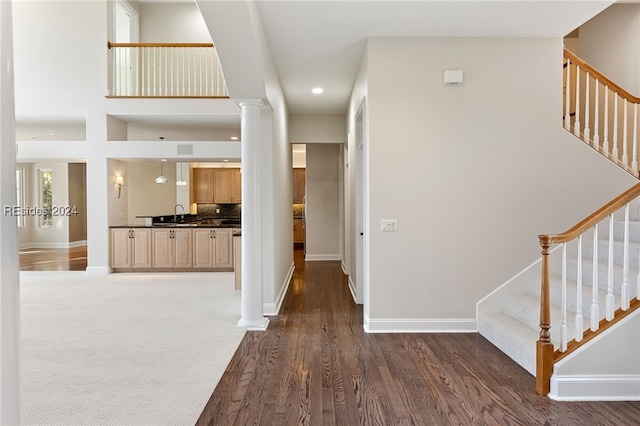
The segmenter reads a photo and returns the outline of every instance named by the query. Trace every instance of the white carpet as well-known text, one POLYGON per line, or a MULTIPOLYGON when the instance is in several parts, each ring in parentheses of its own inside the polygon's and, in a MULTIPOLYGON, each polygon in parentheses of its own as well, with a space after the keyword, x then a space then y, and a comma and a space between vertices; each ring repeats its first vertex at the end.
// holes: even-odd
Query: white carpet
POLYGON ((233 273, 143 274, 114 274, 102 276, 89 276, 82 272, 20 272, 22 351, 21 357, 23 424, 32 425, 194 425, 246 331, 236 327, 240 314, 240 292, 234 289, 233 273))

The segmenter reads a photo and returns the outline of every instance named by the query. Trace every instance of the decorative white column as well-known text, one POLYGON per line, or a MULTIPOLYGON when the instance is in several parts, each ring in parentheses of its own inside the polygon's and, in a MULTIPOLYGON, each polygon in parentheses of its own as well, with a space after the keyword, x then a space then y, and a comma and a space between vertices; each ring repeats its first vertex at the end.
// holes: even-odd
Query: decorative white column
POLYGON ((242 183, 242 278, 241 301, 241 318, 237 326, 244 327, 250 330, 266 330, 270 321, 264 317, 263 310, 262 238, 260 175, 260 155, 261 109, 263 105, 263 101, 259 99, 249 99, 238 102, 242 112, 241 119, 241 161, 242 183))
POLYGON ((0 425, 20 425, 19 349, 19 268, 17 226, 17 217, 12 214, 9 209, 16 205, 16 156, 13 58, 12 1, 0 1, 0 182, 0 200, 3 213, 0 217, 0 425))

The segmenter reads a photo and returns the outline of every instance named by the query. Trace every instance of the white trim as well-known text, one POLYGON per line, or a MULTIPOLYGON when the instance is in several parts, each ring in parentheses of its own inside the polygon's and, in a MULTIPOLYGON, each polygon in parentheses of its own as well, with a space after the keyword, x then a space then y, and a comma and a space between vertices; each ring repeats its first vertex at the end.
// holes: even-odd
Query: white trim
POLYGON ((112 271, 111 267, 106 266, 102 267, 87 267, 85 272, 89 275, 106 275, 112 273, 112 271))
POLYGON ((19 250, 28 249, 63 249, 79 247, 88 245, 86 240, 79 240, 81 241, 69 242, 49 242, 23 243, 19 244, 19 250))
POLYGON ((311 255, 307 254, 306 256, 305 254, 305 261, 340 261, 342 257, 338 254, 315 254, 311 255))
POLYGON ((355 288, 355 284, 351 278, 351 276, 348 276, 348 286, 351 294, 354 301, 354 303, 358 304, 356 297, 356 292, 355 294, 356 289, 355 288))
POLYGON ((553 374, 551 378, 551 389, 548 397, 554 400, 561 401, 640 401, 640 375, 607 375, 585 376, 562 376, 553 374))
POLYGON ((341 268, 343 273, 348 276, 349 275, 347 271, 346 266, 344 262, 344 260, 342 260, 341 264, 341 268))
POLYGON ((265 316, 273 316, 278 315, 281 306, 289 286, 292 279, 295 268, 295 264, 292 262, 290 269, 278 295, 276 301, 272 303, 263 303, 263 312, 265 316))
POLYGON ((366 333, 385 333, 389 332, 396 333, 427 333, 444 332, 451 333, 455 332, 464 333, 477 332, 477 322, 475 318, 415 318, 417 319, 405 318, 371 319, 365 313, 364 318, 364 328, 366 333))

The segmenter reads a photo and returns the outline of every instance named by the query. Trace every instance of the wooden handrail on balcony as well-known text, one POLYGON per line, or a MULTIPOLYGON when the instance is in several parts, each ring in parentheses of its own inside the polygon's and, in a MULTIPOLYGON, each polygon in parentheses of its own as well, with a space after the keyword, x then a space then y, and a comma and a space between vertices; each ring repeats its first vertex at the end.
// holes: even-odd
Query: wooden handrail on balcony
POLYGON ((108 50, 115 47, 136 47, 134 48, 143 47, 167 47, 178 48, 182 47, 186 48, 205 47, 214 47, 213 43, 120 43, 107 41, 108 50))
POLYGON ((108 41, 108 45, 111 70, 108 98, 229 98, 221 66, 213 44, 209 43, 120 43, 108 41))
POLYGON ((551 315, 550 293, 549 258, 550 249, 553 244, 565 243, 576 239, 590 229, 632 201, 640 196, 640 182, 629 189, 565 232, 560 234, 539 235, 539 239, 542 250, 542 267, 540 313, 540 334, 536 349, 536 391, 542 395, 547 395, 550 390, 550 381, 553 370, 553 364, 604 331, 609 326, 640 306, 636 299, 626 311, 616 311, 613 321, 605 321, 597 331, 593 331, 580 342, 573 341, 565 352, 554 352, 554 347, 550 337, 551 315))
POLYGON ((633 95, 614 82, 582 59, 566 48, 564 50, 564 57, 570 59, 571 63, 578 65, 584 70, 589 72, 594 77, 614 91, 617 92, 620 97, 627 99, 630 103, 640 104, 640 98, 633 95))

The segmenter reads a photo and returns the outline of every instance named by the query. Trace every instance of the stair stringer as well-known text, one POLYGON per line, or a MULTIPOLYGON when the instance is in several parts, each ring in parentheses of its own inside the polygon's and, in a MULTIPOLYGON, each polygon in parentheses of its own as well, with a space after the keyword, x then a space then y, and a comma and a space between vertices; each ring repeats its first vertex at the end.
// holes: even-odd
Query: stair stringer
POLYGON ((606 333, 602 333, 561 360, 554 365, 554 372, 551 378, 551 390, 548 396, 552 399, 562 401, 640 401, 640 309, 620 321, 606 333))

